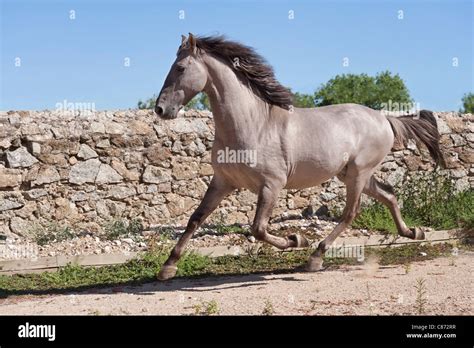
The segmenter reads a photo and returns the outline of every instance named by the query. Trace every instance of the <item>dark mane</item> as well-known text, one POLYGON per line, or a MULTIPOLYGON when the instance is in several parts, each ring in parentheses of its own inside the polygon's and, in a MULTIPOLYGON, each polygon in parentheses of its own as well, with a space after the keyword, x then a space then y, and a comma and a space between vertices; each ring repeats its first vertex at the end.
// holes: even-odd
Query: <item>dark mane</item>
POLYGON ((278 106, 285 109, 289 109, 293 101, 293 96, 289 89, 283 86, 276 80, 273 69, 265 60, 265 59, 255 52, 252 48, 236 42, 225 39, 223 36, 214 36, 210 37, 196 37, 196 46, 210 54, 219 57, 228 62, 235 68, 248 83, 253 92, 269 104, 278 106))

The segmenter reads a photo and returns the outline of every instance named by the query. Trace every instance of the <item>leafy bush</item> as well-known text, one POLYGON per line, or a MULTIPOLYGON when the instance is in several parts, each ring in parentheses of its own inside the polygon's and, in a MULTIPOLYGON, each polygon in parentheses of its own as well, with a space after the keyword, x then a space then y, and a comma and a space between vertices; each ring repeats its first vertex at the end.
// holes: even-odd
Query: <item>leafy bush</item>
POLYGON ((465 113, 474 113, 474 93, 466 93, 463 97, 462 99, 463 107, 460 111, 460 112, 465 113))
MULTIPOLYGON (((401 213, 407 225, 432 227, 436 229, 465 228, 474 228, 474 190, 470 189, 462 192, 456 192, 454 185, 451 179, 437 172, 433 172, 426 175, 419 175, 408 180, 401 186, 396 189, 398 192, 397 197, 401 206, 401 213)), ((377 202, 375 202, 362 210, 361 214, 357 217, 353 224, 353 227, 360 228, 366 228, 374 230, 383 230, 396 233, 396 228, 388 208, 377 202)))
POLYGON ((321 106, 345 103, 354 103, 364 105, 378 110, 383 108, 385 103, 391 102, 401 104, 411 104, 412 100, 403 80, 397 74, 392 76, 391 72, 385 71, 378 74, 374 77, 369 76, 366 74, 348 74, 338 75, 330 80, 319 88, 315 93, 316 106, 321 106))

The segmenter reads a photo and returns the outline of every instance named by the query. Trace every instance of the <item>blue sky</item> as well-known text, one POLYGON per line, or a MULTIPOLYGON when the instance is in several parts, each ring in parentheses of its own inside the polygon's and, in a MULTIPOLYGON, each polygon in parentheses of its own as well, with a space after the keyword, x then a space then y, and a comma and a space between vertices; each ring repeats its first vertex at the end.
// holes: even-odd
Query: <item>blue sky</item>
POLYGON ((107 0, 57 1, 21 0, 1 0, 1 100, 0 109, 52 109, 61 101, 94 103, 97 109, 135 108, 138 100, 158 93, 175 55, 182 34, 190 32, 203 35, 222 34, 254 47, 273 65, 278 79, 294 91, 310 93, 333 76, 344 73, 367 73, 372 75, 386 69, 401 75, 414 98, 424 109, 441 110, 459 110, 462 94, 473 90, 473 0, 411 1, 363 1, 258 1, 238 0, 234 1, 194 0, 187 1, 107 0), (349 58, 349 66, 343 67, 343 57, 349 58), (185 18, 180 20, 180 10, 184 10, 185 18), (75 19, 70 19, 71 10, 75 11, 75 19), (123 66, 127 57, 131 66, 123 66), (295 19, 288 19, 291 9, 295 19), (453 66, 453 59, 457 59, 458 67, 453 66))

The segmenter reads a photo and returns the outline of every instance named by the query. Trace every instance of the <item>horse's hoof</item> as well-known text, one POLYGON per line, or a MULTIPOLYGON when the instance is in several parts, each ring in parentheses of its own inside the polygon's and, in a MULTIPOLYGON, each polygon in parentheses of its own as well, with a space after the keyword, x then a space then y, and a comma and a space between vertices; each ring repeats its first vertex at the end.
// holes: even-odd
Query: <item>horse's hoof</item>
POLYGON ((307 238, 301 235, 297 234, 292 234, 288 236, 288 239, 293 242, 291 246, 292 247, 300 248, 304 248, 309 246, 309 242, 307 238))
POLYGON ((178 268, 175 266, 162 266, 158 275, 157 274, 157 279, 162 281, 167 280, 172 278, 176 275, 177 271, 178 268))
POLYGON ((424 240, 425 238, 425 234, 420 228, 416 227, 411 229, 413 231, 414 235, 414 239, 417 240, 424 240))
POLYGON ((323 260, 321 259, 312 259, 307 262, 303 269, 306 272, 316 272, 324 270, 323 264, 323 260))

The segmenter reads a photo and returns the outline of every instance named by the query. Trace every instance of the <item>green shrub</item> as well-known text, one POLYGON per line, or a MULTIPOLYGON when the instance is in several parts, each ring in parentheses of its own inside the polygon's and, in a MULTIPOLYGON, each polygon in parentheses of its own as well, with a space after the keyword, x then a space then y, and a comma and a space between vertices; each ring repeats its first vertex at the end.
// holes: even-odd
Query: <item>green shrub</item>
MULTIPOLYGON (((474 190, 470 189, 460 192, 456 192, 453 181, 446 176, 436 171, 428 174, 422 174, 403 181, 402 185, 395 189, 397 197, 401 207, 401 213, 407 225, 431 227, 436 229, 467 228, 474 228, 474 190)), ((388 208, 376 202, 364 208, 354 222, 352 227, 386 231, 396 233, 396 228, 388 208)))

